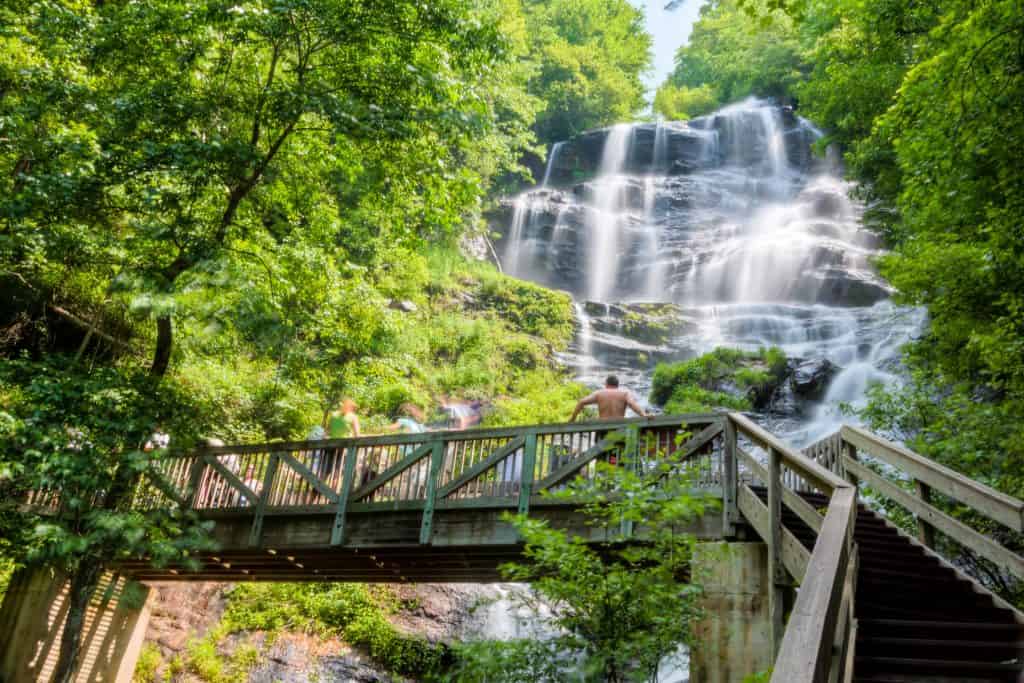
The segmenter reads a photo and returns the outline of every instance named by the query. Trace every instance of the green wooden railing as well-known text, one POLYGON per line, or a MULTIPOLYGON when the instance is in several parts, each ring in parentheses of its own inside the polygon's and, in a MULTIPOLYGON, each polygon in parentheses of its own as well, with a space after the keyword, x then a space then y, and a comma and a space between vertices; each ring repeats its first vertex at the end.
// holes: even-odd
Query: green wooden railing
POLYGON ((462 507, 497 508, 526 513, 542 492, 556 489, 577 476, 594 477, 598 459, 640 462, 665 454, 685 456, 687 469, 698 487, 720 491, 723 483, 723 414, 647 417, 625 420, 365 437, 361 438, 206 448, 156 459, 140 481, 129 503, 132 509, 146 510, 173 506, 195 510, 208 517, 252 515, 250 545, 259 545, 263 520, 267 515, 329 512, 336 516, 329 545, 344 545, 346 517, 351 512, 422 510, 420 543, 430 543, 434 511, 462 507))

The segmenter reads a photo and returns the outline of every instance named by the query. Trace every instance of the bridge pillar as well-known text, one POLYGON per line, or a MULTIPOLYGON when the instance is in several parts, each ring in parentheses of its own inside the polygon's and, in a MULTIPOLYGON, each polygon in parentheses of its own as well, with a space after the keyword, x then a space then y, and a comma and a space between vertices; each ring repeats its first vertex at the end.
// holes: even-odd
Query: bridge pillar
POLYGON ((745 676, 767 670, 772 664, 771 632, 767 589, 770 581, 767 546, 759 542, 709 542, 697 544, 692 566, 694 579, 704 585, 703 617, 695 627, 695 644, 690 652, 691 683, 739 683, 745 676))
MULTIPOLYGON (((67 609, 68 585, 66 577, 49 569, 21 569, 13 576, 0 608, 0 683, 49 683, 52 679, 58 656, 67 609)), ((102 579, 90 603, 83 630, 80 663, 75 682, 106 683, 130 683, 136 662, 142 646, 150 614, 144 603, 149 591, 146 587, 137 599, 124 599, 125 579, 107 573, 102 579)))

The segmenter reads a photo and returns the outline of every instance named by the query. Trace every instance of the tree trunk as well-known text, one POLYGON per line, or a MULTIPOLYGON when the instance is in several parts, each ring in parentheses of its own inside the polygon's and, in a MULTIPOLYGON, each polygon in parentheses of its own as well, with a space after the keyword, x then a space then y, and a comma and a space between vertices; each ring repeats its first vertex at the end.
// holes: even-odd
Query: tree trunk
POLYGON ((82 632, 89 603, 98 583, 102 570, 102 563, 95 559, 89 558, 82 562, 72 576, 69 589, 67 618, 63 630, 59 657, 55 668, 54 683, 73 683, 78 667, 82 632))
POLYGON ((159 378, 164 376, 169 366, 173 344, 173 329, 171 319, 169 315, 162 315, 157 318, 157 337, 152 364, 150 370, 150 374, 155 377, 159 378))

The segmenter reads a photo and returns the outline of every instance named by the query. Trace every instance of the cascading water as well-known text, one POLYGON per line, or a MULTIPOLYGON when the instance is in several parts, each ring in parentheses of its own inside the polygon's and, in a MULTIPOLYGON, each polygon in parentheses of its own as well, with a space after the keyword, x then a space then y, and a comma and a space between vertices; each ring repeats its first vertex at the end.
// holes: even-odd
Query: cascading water
MULTIPOLYGON (((612 371, 645 401, 653 368, 660 361, 682 360, 724 345, 751 350, 779 345, 796 364, 835 368, 825 390, 816 400, 802 401, 784 393, 760 420, 798 446, 832 432, 846 417, 839 406, 861 402, 871 381, 895 381, 901 345, 923 325, 923 312, 892 305, 890 287, 876 275, 870 260, 881 251, 877 238, 861 226, 861 206, 850 200, 835 159, 817 159, 810 147, 822 134, 812 124, 767 101, 749 99, 688 123, 626 124, 587 133, 553 147, 541 186, 509 201, 493 227, 503 232, 505 272, 573 293, 578 324, 575 346, 561 358, 585 384, 596 386, 612 371)), ((493 609, 479 631, 490 636, 529 635, 506 604, 493 609)), ((659 680, 670 683, 687 681, 688 662, 683 651, 678 662, 668 662, 659 680)))
POLYGON ((850 199, 835 163, 814 157, 810 148, 822 133, 792 112, 762 100, 749 99, 687 123, 625 124, 587 133, 557 146, 546 170, 544 186, 512 200, 512 216, 499 217, 497 228, 503 231, 506 272, 573 293, 581 324, 574 352, 564 357, 586 384, 597 385, 608 372, 620 373, 641 398, 646 397, 653 368, 658 361, 684 359, 722 345, 747 349, 776 345, 791 358, 831 362, 837 369, 820 403, 784 406, 764 419, 798 445, 823 435, 842 419, 839 404, 860 402, 870 381, 894 379, 899 347, 921 326, 923 313, 891 304, 891 290, 871 266, 872 258, 881 252, 877 238, 861 226, 861 207, 850 199), (654 315, 670 334, 638 336, 623 321, 654 315), (673 304, 674 318, 667 313, 653 303, 673 304))

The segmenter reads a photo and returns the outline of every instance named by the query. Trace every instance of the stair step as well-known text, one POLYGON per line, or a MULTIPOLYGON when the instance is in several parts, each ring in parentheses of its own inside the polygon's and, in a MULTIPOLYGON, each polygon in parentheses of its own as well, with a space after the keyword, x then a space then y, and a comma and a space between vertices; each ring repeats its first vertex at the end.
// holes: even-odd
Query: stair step
POLYGON ((1016 661, 1004 662, 940 659, 922 659, 902 657, 885 657, 855 656, 855 667, 858 677, 874 673, 897 674, 911 674, 916 676, 935 675, 948 677, 952 680, 964 680, 963 677, 986 678, 1001 681, 1016 681, 1020 666, 1016 661))
POLYGON ((858 629, 862 631, 869 629, 873 632, 900 633, 956 633, 962 631, 971 633, 971 639, 985 639, 1011 637, 1024 638, 1024 625, 1017 623, 1008 610, 1002 610, 1009 621, 992 623, 980 622, 965 623, 956 621, 938 620, 865 619, 858 619, 858 629))
POLYGON ((1024 648, 1024 643, 1016 642, 980 641, 968 639, 873 637, 857 637, 856 654, 863 656, 929 659, 939 658, 978 661, 992 661, 1001 662, 1018 660, 1024 648))
POLYGON ((857 597, 856 608, 858 618, 875 619, 915 620, 924 621, 952 619, 966 623, 997 623, 1008 618, 1002 611, 992 607, 980 607, 974 606, 962 607, 958 605, 954 609, 948 604, 939 603, 928 606, 895 605, 889 602, 890 596, 884 596, 881 602, 870 602, 861 596, 857 597))

